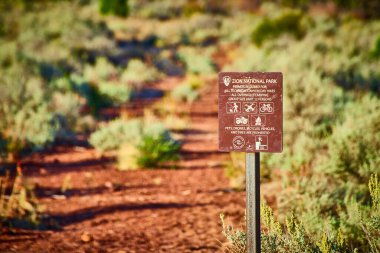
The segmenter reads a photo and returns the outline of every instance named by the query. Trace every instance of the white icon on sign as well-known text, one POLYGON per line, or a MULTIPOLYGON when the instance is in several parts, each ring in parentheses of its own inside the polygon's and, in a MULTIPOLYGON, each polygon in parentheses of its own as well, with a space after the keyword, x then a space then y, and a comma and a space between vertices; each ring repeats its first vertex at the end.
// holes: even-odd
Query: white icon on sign
POLYGON ((262 115, 253 115, 251 121, 251 125, 256 126, 262 126, 266 125, 266 116, 262 115))
POLYGON ((223 77, 223 81, 226 87, 227 86, 229 85, 231 81, 231 77, 229 76, 225 76, 223 77))
POLYGON ((240 113, 241 111, 241 103, 239 102, 227 102, 226 109, 228 114, 229 113, 240 113))
POLYGON ((249 121, 249 120, 248 116, 235 116, 235 124, 238 125, 248 125, 249 121))
POLYGON ((255 138, 256 150, 268 150, 268 136, 256 136, 255 138))
POLYGON ((254 150, 253 146, 249 144, 246 149, 248 151, 253 151, 254 150))
POLYGON ((250 102, 246 102, 245 104, 244 102, 244 111, 248 113, 257 113, 257 103, 250 102))
POLYGON ((273 113, 274 109, 274 105, 273 102, 267 102, 263 103, 260 103, 259 106, 260 113, 264 113, 269 114, 273 113))
POLYGON ((235 136, 237 137, 234 137, 232 143, 234 148, 239 149, 240 149, 245 145, 245 141, 243 137, 239 136, 235 136))

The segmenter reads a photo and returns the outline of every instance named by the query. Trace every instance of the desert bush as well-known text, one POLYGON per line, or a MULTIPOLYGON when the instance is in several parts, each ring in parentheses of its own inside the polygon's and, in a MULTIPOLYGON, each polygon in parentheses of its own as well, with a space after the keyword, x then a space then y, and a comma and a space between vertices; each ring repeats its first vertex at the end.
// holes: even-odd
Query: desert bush
POLYGON ((191 103, 198 99, 199 97, 199 89, 204 85, 204 81, 200 78, 196 76, 188 76, 181 84, 171 91, 170 96, 175 100, 179 102, 184 102, 191 103))
POLYGON ((56 91, 53 91, 51 97, 51 107, 55 114, 61 128, 58 134, 59 135, 63 136, 71 131, 76 131, 80 132, 82 130, 80 126, 82 117, 80 110, 82 108, 82 104, 79 95, 71 92, 66 92, 64 93, 56 91))
POLYGON ((302 13, 298 11, 286 11, 277 17, 272 19, 268 18, 264 18, 264 19, 255 29, 252 34, 252 40, 256 45, 261 46, 266 40, 270 39, 274 39, 284 34, 289 34, 293 36, 298 39, 300 39, 306 34, 306 29, 304 17, 302 13))
POLYGON ((111 104, 115 105, 119 105, 128 102, 131 98, 133 91, 131 87, 130 86, 121 84, 116 82, 104 82, 106 83, 101 83, 99 86, 99 93, 103 96, 109 99, 111 104))
MULTIPOLYGON (((81 114, 81 108, 87 104, 83 102, 83 97, 95 113, 104 104, 111 104, 113 98, 116 103, 126 100, 125 92, 116 97, 116 92, 109 92, 112 94, 101 94, 99 87, 83 80, 79 83, 70 76, 75 75, 82 75, 82 63, 89 61, 98 54, 108 54, 115 45, 109 38, 109 31, 92 10, 92 6, 84 6, 84 1, 73 1, 69 2, 59 1, 54 3, 47 2, 43 5, 36 4, 32 9, 16 8, 19 14, 15 16, 10 13, 4 13, 5 18, 14 20, 17 31, 10 39, 6 34, 0 41, 1 46, 0 55, 2 68, 16 69, 17 74, 10 75, 8 70, 5 71, 8 79, 19 83, 15 76, 26 76, 25 69, 33 69, 32 78, 41 80, 44 84, 42 89, 47 90, 41 101, 46 105, 46 117, 53 117, 55 122, 60 126, 59 135, 66 134, 70 131, 79 130, 90 127, 87 123, 91 121, 90 116, 81 114), (16 67, 20 64, 28 67, 24 68, 16 67)), ((100 58, 96 71, 102 75, 106 71, 110 71, 105 60, 101 62, 102 58, 100 58)), ((86 62, 84 74, 92 77, 86 62)), ((35 89, 36 94, 40 93, 39 88, 35 89)), ((51 136, 47 142, 51 142, 51 136)), ((41 123, 42 127, 46 125, 41 123)))
POLYGON ((261 16, 253 15, 249 13, 241 12, 239 15, 231 17, 225 17, 222 21, 220 29, 220 33, 221 33, 220 37, 221 43, 235 43, 241 45, 245 45, 251 43, 252 39, 250 35, 251 35, 261 21, 261 16), (235 29, 238 25, 240 29, 235 29))
POLYGON ((136 119, 128 120, 118 119, 108 123, 100 128, 90 136, 89 141, 95 148, 101 152, 110 151, 117 151, 118 163, 118 168, 122 170, 130 169, 134 169, 142 167, 150 167, 159 166, 168 161, 174 161, 178 159, 178 153, 180 146, 179 142, 175 141, 164 125, 159 122, 151 123, 146 120, 136 119))
MULTIPOLYGON (((340 0, 319 0, 318 3, 330 3, 335 4, 336 7, 342 10, 350 11, 354 13, 362 15, 362 17, 367 18, 378 18, 380 14, 376 11, 380 8, 380 5, 378 1, 374 0, 364 1, 366 2, 351 0, 344 1, 340 0)), ((300 8, 310 7, 314 5, 316 1, 306 0, 281 0, 279 1, 275 1, 283 5, 288 6, 300 8)), ((270 0, 266 0, 269 2, 270 0)))
POLYGON ((0 77, 0 81, 3 94, 0 99, 0 115, 1 119, 0 126, 0 137, 3 143, 3 148, 1 151, 3 158, 13 161, 25 150, 33 150, 41 148, 54 140, 59 128, 54 113, 50 108, 48 97, 49 93, 48 88, 42 79, 24 70, 24 75, 18 75, 21 71, 19 67, 14 66, 6 70, 5 74, 0 77))
POLYGON ((380 161, 378 157, 380 156, 380 101, 374 97, 367 95, 362 98, 357 102, 352 102, 347 105, 343 114, 343 118, 342 122, 336 125, 329 140, 329 161, 324 164, 323 170, 329 172, 332 176, 340 178, 345 181, 356 181, 362 183, 368 180, 370 174, 379 172, 380 161))
MULTIPOLYGON (((380 190, 379 179, 376 173, 370 177, 368 188, 371 193, 372 203, 368 205, 355 201, 351 199, 347 204, 340 212, 342 222, 332 227, 328 231, 325 226, 321 231, 319 224, 319 230, 315 231, 310 231, 308 227, 309 222, 305 222, 305 216, 301 216, 292 214, 286 218, 284 223, 278 221, 275 217, 271 208, 265 205, 261 206, 262 221, 265 228, 261 235, 262 244, 261 247, 262 252, 320 252, 324 253, 343 252, 378 252, 380 249, 380 244, 379 235, 380 231, 378 203, 380 190)), ((228 248, 231 252, 242 253, 246 252, 246 235, 244 231, 238 230, 234 230, 231 225, 225 225, 224 216, 221 214, 223 229, 223 233, 226 237, 229 243, 228 248)), ((322 215, 320 221, 325 219, 322 215)))
MULTIPOLYGON (((262 48, 248 47, 244 46, 240 52, 235 50, 236 58, 231 65, 224 66, 224 70, 245 71, 255 70, 259 71, 282 70, 287 77, 284 81, 284 152, 279 155, 265 157, 264 162, 270 167, 290 169, 298 173, 310 173, 311 169, 319 158, 325 155, 325 150, 329 149, 328 137, 332 134, 334 127, 343 116, 347 103, 358 100, 365 93, 369 91, 377 95, 380 86, 378 80, 378 64, 367 57, 376 36, 373 32, 379 29, 378 24, 374 22, 368 22, 365 30, 362 23, 357 21, 348 21, 342 24, 333 24, 335 32, 326 34, 325 25, 330 22, 323 20, 314 20, 315 26, 309 30, 303 39, 291 42, 286 38, 267 42, 262 48), (348 41, 353 43, 344 43, 348 41)), ((368 103, 362 101, 358 103, 368 103)))
POLYGON ((219 38, 221 34, 220 31, 221 24, 222 22, 220 17, 213 15, 202 14, 193 15, 183 26, 183 34, 182 41, 184 44, 203 45, 209 45, 215 43, 219 38))
POLYGON ((215 65, 212 60, 210 55, 213 51, 213 49, 212 48, 206 49, 199 49, 191 47, 181 47, 178 51, 178 56, 180 60, 184 63, 188 72, 192 74, 207 75, 214 74, 215 72, 215 65))
POLYGON ((104 57, 98 57, 96 60, 94 65, 85 65, 83 72, 83 75, 86 80, 93 83, 99 83, 103 81, 108 81, 117 78, 119 74, 117 68, 104 57))
POLYGON ((111 14, 122 17, 127 17, 129 13, 129 11, 128 0, 99 0, 99 10, 101 14, 111 14))
POLYGON ((15 178, 11 178, 9 171, 4 175, 0 177, 0 222, 1 226, 31 228, 38 228, 41 218, 41 214, 43 210, 43 206, 39 205, 35 197, 31 188, 27 186, 23 177, 21 168, 18 164, 15 178))
POLYGON ((169 161, 175 161, 179 159, 178 153, 181 147, 179 143, 171 138, 168 134, 161 134, 157 136, 151 136, 149 135, 143 136, 142 142, 138 145, 137 149, 139 150, 140 155, 137 161, 137 164, 142 167, 148 167, 146 168, 157 166, 169 161))
POLYGON ((374 42, 373 47, 370 53, 371 53, 371 55, 375 58, 379 58, 380 56, 380 35, 379 38, 378 36, 374 42))
POLYGON ((118 105, 126 102, 130 100, 132 93, 132 85, 128 83, 123 80, 123 73, 104 57, 100 57, 96 59, 96 60, 94 65, 85 65, 83 72, 83 79, 77 87, 81 92, 82 95, 86 97, 88 101, 99 101, 98 106, 95 106, 95 110, 103 106, 112 105, 118 105))
POLYGON ((131 93, 131 87, 126 84, 120 82, 120 71, 105 58, 101 57, 96 59, 95 65, 86 65, 83 71, 83 77, 74 75, 71 79, 73 83, 73 89, 86 98, 91 108, 91 103, 95 104, 94 108, 100 108, 100 107, 128 101, 131 93))
POLYGON ((224 219, 224 214, 220 214, 220 217, 222 225, 222 232, 228 241, 227 249, 229 252, 236 253, 243 253, 247 252, 246 245, 246 233, 242 230, 238 229, 234 229, 232 225, 226 223, 224 219))
MULTIPOLYGON (((356 247, 358 252, 378 252, 377 232, 368 228, 373 222, 373 217, 377 215, 373 208, 368 205, 371 200, 371 194, 366 186, 371 174, 380 172, 378 155, 379 145, 378 112, 379 66, 372 54, 379 26, 377 22, 364 22, 350 19, 340 23, 328 19, 315 20, 305 35, 299 40, 289 40, 285 35, 275 40, 268 40, 259 48, 251 46, 242 46, 241 51, 234 50, 235 58, 231 65, 224 66, 224 70, 256 71, 270 71, 275 69, 283 71, 286 77, 284 81, 284 152, 280 154, 262 156, 263 167, 271 170, 278 168, 289 171, 281 174, 283 191, 277 195, 277 208, 281 224, 286 220, 284 216, 293 210, 297 218, 295 222, 300 230, 295 234, 305 234, 298 238, 309 246, 303 248, 297 242, 285 241, 269 234, 262 235, 269 252, 353 252, 356 247), (282 245, 277 251, 275 245, 282 245), (340 243, 344 237, 344 244, 340 243)), ((290 234, 289 229, 281 225, 281 234, 290 234)), ((286 237, 287 240, 299 239, 286 237)), ((240 163, 245 158, 239 158, 240 163)))
POLYGON ((141 121, 137 119, 128 121, 120 119, 115 120, 111 121, 104 125, 99 127, 99 129, 92 133, 89 139, 89 143, 97 149, 98 151, 103 152, 112 150, 116 150, 124 143, 129 142, 133 142, 133 144, 138 144, 141 140, 141 132, 142 130, 141 121))
POLYGON ((148 65, 140 60, 136 59, 133 59, 128 62, 127 68, 121 73, 121 82, 129 84, 137 88, 141 88, 143 84, 149 83, 150 82, 157 81, 161 76, 160 74, 155 68, 148 65))
POLYGON ((158 56, 159 57, 156 57, 154 62, 157 69, 161 72, 169 76, 180 76, 184 75, 184 68, 179 63, 178 65, 178 60, 175 54, 175 50, 162 50, 158 56))
POLYGON ((351 248, 357 247, 361 251, 366 252, 364 243, 368 238, 361 228, 365 226, 361 222, 372 215, 365 206, 369 201, 371 195, 365 183, 370 179, 370 174, 379 173, 379 147, 378 110, 379 102, 377 98, 367 95, 360 100, 348 103, 342 117, 334 127, 331 134, 326 138, 324 147, 328 149, 315 158, 313 166, 309 167, 309 172, 304 177, 297 181, 293 190, 279 197, 278 208, 282 213, 293 209, 301 219, 306 230, 312 234, 320 232, 321 223, 326 231, 334 231, 339 227, 351 248), (356 119, 360 118, 360 122, 356 119))
POLYGON ((89 59, 82 59, 81 56, 100 53, 104 54, 111 51, 114 47, 114 42, 109 39, 109 31, 105 25, 101 22, 93 12, 91 6, 82 7, 77 1, 66 2, 60 1, 42 8, 36 8, 32 11, 20 11, 18 15, 12 15, 12 13, 5 13, 6 17, 9 17, 17 28, 17 33, 13 37, 12 42, 16 42, 19 46, 17 52, 39 62, 44 62, 49 64, 66 65, 80 69, 80 61, 89 59))
POLYGON ((163 1, 131 1, 131 14, 135 16, 140 16, 138 17, 157 19, 164 20, 177 17, 182 14, 182 9, 187 1, 181 0, 175 1, 165 0, 163 1))
POLYGON ((171 97, 177 101, 191 103, 198 99, 199 95, 197 89, 196 89, 192 86, 188 84, 182 84, 174 89, 171 93, 171 97))

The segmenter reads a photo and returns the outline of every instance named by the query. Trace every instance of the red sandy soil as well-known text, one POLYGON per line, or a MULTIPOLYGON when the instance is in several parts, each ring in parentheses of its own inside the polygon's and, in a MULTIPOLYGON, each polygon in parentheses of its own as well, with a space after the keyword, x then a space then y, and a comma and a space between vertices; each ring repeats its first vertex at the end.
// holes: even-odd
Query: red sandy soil
MULTIPOLYGON (((191 124, 186 131, 180 131, 180 137, 183 142, 182 157, 177 169, 149 169, 134 171, 118 171, 112 159, 100 157, 94 149, 87 146, 61 145, 50 151, 32 157, 24 166, 24 172, 32 182, 37 185, 36 190, 40 203, 46 206, 46 212, 61 228, 44 231, 18 230, 0 235, 0 252, 113 252, 118 253, 131 252, 224 252, 223 245, 226 241, 221 232, 220 213, 224 213, 228 219, 239 226, 244 228, 245 193, 232 191, 229 186, 228 179, 224 176, 223 165, 228 158, 228 154, 217 152, 217 87, 215 79, 203 93, 201 99, 191 106, 191 124), (63 182, 67 177, 71 177, 72 186, 63 196, 60 192, 63 182)), ((159 89, 167 89, 178 84, 178 79, 174 78, 155 85, 159 89)))

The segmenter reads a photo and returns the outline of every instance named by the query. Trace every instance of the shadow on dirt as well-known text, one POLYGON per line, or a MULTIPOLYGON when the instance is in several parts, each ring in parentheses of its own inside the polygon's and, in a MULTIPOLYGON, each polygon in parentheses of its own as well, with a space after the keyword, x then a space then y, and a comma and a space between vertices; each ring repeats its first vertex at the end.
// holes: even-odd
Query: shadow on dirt
POLYGON ((28 162, 23 164, 24 168, 24 175, 30 176, 35 175, 46 177, 53 175, 60 174, 64 174, 70 172, 84 172, 88 171, 93 172, 101 170, 106 169, 106 166, 115 161, 115 159, 110 157, 100 157, 102 158, 85 159, 77 161, 69 162, 62 162, 58 160, 51 162, 28 162), (44 174, 40 173, 40 168, 44 168, 44 174))
POLYGON ((94 219, 96 216, 113 213, 121 212, 136 211, 148 209, 154 210, 159 209, 176 209, 189 208, 193 206, 188 204, 178 203, 146 203, 142 204, 118 204, 109 206, 99 207, 98 206, 94 207, 85 208, 64 214, 58 214, 49 216, 58 223, 62 227, 77 223, 80 223, 86 220, 94 219))
POLYGON ((106 193, 110 192, 127 191, 127 190, 158 187, 157 185, 153 184, 142 185, 130 186, 116 184, 112 184, 109 186, 98 186, 90 188, 77 188, 69 189, 63 192, 62 192, 61 188, 51 187, 45 187, 37 186, 35 190, 36 195, 39 199, 52 197, 54 195, 62 195, 68 198, 78 196, 88 196, 106 193))

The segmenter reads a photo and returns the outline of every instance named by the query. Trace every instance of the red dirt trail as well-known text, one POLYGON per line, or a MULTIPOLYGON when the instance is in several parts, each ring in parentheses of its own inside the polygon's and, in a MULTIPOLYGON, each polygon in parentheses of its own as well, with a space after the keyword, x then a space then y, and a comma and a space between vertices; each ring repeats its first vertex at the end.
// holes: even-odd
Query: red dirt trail
MULTIPOLYGON (((35 161, 26 166, 25 173, 29 175, 29 179, 37 185, 36 189, 40 203, 46 206, 46 212, 62 229, 45 231, 15 230, 14 234, 10 233, 0 235, 0 252, 165 252, 223 252, 222 245, 225 240, 222 235, 219 214, 224 213, 236 222, 241 221, 244 213, 244 194, 231 191, 223 171, 223 163, 228 156, 217 151, 217 85, 211 85, 203 93, 201 99, 192 105, 190 111, 191 125, 179 135, 183 143, 181 160, 176 170, 164 169, 129 171, 118 171, 112 160, 99 157, 94 149, 69 145, 57 147, 52 151, 36 156, 35 161), (64 180, 70 177, 71 187, 61 196, 60 192, 64 180)), ((166 80, 165 88, 176 85, 177 80, 166 80)))
MULTIPOLYGON (((35 156, 24 169, 30 180, 37 185, 36 190, 40 203, 46 206, 46 213, 59 225, 61 229, 44 231, 18 230, 0 235, 0 252, 113 252, 117 253, 138 252, 224 252, 223 245, 225 241, 221 232, 219 214, 223 213, 236 224, 241 225, 244 220, 244 192, 235 192, 230 189, 223 170, 223 164, 229 156, 217 151, 217 88, 215 79, 202 93, 201 99, 194 103, 190 109, 191 126, 178 134, 183 142, 182 157, 177 169, 163 169, 128 171, 118 171, 115 167, 113 160, 99 156, 93 148, 69 145, 56 147, 51 151, 35 156), (65 178, 71 180, 71 188, 61 195, 60 191, 65 178)), ((177 85, 178 79, 169 79, 154 86, 161 89, 177 85)))

